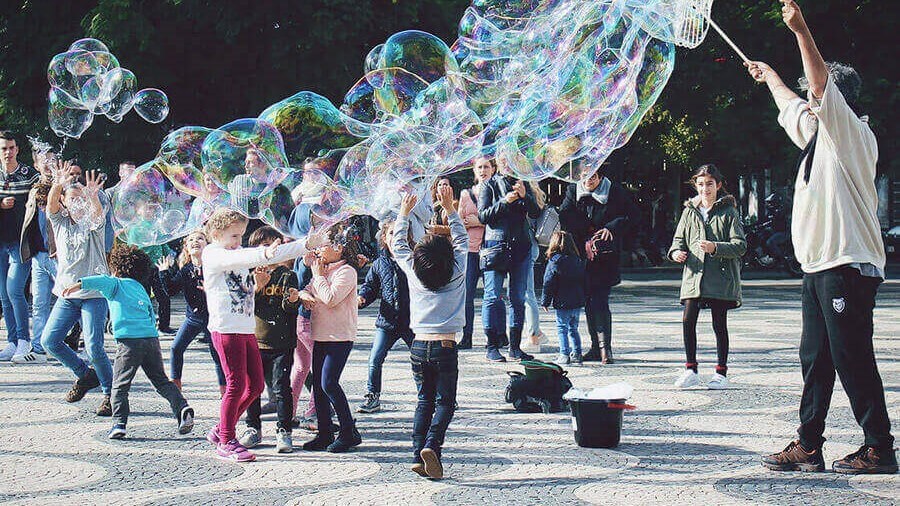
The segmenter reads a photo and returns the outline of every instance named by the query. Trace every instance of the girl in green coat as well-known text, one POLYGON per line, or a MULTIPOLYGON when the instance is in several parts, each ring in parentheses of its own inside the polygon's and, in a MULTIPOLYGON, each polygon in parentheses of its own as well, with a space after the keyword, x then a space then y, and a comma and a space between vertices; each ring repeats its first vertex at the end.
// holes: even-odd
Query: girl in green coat
POLYGON ((696 325, 701 307, 712 311, 713 328, 716 336, 718 361, 715 374, 707 385, 709 389, 723 389, 728 386, 727 361, 729 342, 727 326, 727 310, 741 306, 740 257, 746 252, 746 243, 739 212, 734 198, 724 190, 724 179, 720 171, 712 164, 700 166, 690 179, 698 195, 686 202, 668 255, 671 260, 684 264, 680 298, 683 305, 683 336, 687 360, 685 370, 675 383, 676 388, 689 388, 700 384, 696 354, 697 342, 696 325))

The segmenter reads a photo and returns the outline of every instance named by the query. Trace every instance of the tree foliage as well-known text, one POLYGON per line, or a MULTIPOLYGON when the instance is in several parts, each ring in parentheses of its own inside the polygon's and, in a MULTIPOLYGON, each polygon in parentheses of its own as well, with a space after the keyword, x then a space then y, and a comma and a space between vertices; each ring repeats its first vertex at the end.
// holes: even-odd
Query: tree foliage
MULTIPOLYGON (((223 3, 206 0, 8 0, 0 15, 0 125, 49 139, 52 135, 47 127, 46 65, 54 54, 64 51, 72 41, 88 35, 106 41, 123 65, 137 74, 139 87, 158 87, 170 95, 170 118, 158 125, 149 125, 130 113, 120 125, 99 118, 81 140, 68 142, 67 153, 77 153, 88 166, 108 170, 121 159, 149 160, 167 131, 185 125, 218 126, 233 119, 256 116, 267 106, 298 91, 311 89, 339 103, 345 91, 361 76, 364 57, 371 48, 399 30, 421 29, 451 42, 468 0, 231 0, 223 3)), ((775 109, 764 87, 754 85, 732 51, 712 30, 703 44, 695 50, 679 49, 675 72, 657 104, 630 141, 612 157, 628 179, 656 180, 664 163, 684 173, 700 163, 715 162, 731 176, 771 169, 778 179, 788 180, 798 154, 777 126, 775 109)), ((864 81, 862 104, 881 143, 880 171, 900 172, 893 140, 898 137, 896 114, 900 102, 893 30, 898 18, 897 2, 873 0, 804 0, 801 5, 825 59, 848 62, 858 69, 864 81)), ((739 0, 715 3, 713 16, 750 57, 769 62, 790 84, 803 72, 795 40, 780 20, 778 1, 739 0)))

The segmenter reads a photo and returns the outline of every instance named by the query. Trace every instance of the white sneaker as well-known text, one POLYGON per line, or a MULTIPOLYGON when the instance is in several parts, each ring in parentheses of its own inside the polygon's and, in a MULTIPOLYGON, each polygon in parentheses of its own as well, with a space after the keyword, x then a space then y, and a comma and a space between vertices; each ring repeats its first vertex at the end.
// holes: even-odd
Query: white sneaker
POLYGON ((699 375, 691 369, 685 369, 679 378, 675 381, 674 385, 676 388, 687 389, 699 385, 700 383, 699 375))
POLYGON ((8 343, 7 345, 0 354, 0 361, 5 362, 10 362, 17 349, 16 344, 12 343, 8 343))
POLYGON ((239 440, 239 443, 246 448, 252 448, 258 446, 262 440, 261 433, 252 427, 247 427, 244 431, 239 440))
POLYGON ((30 341, 18 340, 18 344, 16 348, 15 352, 11 360, 12 362, 17 363, 17 358, 21 359, 23 356, 32 352, 32 347, 30 341))
POLYGON ((276 453, 292 453, 293 451, 292 434, 287 432, 283 429, 279 428, 276 433, 276 453))
POLYGON ((715 373, 712 379, 707 384, 708 389, 713 390, 723 390, 728 388, 729 382, 728 378, 718 373, 715 373))
POLYGON ((46 354, 31 351, 23 355, 19 355, 17 354, 12 357, 12 363, 19 364, 40 364, 47 363, 48 359, 46 354))

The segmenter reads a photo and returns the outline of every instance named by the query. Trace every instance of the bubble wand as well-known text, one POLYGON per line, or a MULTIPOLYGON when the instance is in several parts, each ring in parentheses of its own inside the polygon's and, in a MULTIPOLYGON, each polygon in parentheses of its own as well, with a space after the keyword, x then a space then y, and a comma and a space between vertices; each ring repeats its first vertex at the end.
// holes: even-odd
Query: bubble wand
POLYGON ((711 17, 711 9, 713 0, 689 0, 687 1, 678 1, 674 7, 676 13, 674 26, 675 30, 675 44, 687 47, 692 49, 697 47, 704 39, 710 25, 740 57, 745 62, 751 61, 744 53, 711 17))

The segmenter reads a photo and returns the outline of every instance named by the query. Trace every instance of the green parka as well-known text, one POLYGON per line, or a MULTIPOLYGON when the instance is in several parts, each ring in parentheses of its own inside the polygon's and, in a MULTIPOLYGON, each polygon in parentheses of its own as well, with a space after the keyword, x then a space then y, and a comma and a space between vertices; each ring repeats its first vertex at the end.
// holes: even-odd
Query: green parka
POLYGON ((681 300, 692 298, 704 298, 731 301, 741 304, 741 257, 746 251, 747 246, 739 212, 734 198, 730 195, 726 195, 715 202, 708 213, 708 221, 704 222, 703 216, 698 207, 699 196, 687 201, 676 230, 673 241, 668 253, 668 258, 673 261, 673 253, 680 251, 688 251, 688 257, 684 265, 680 296, 681 300), (701 251, 699 243, 702 239, 716 243, 716 250, 714 254, 707 254, 701 251))

